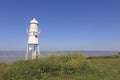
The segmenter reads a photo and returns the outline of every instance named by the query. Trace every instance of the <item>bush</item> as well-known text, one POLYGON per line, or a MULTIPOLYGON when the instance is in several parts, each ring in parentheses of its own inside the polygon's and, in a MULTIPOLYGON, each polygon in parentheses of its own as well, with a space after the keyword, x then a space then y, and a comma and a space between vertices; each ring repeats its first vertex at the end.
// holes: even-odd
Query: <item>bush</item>
POLYGON ((45 76, 42 76, 41 72, 36 64, 35 66, 34 63, 29 62, 31 61, 20 61, 18 62, 17 62, 11 65, 8 71, 2 75, 2 80, 45 80, 44 77, 45 76))

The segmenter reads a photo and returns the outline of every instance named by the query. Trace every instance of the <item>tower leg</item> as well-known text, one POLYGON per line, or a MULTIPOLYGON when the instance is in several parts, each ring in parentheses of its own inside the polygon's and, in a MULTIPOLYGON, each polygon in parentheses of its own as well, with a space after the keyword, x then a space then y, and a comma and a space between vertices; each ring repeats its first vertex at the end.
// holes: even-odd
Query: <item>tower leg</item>
POLYGON ((34 45, 32 45, 32 59, 34 59, 34 45))
POLYGON ((36 59, 36 51, 37 53, 36 49, 36 45, 34 45, 34 59, 36 59))
POLYGON ((40 58, 40 50, 39 45, 37 46, 38 50, 38 58, 40 58))
POLYGON ((34 59, 36 59, 36 48, 34 51, 34 59))
POLYGON ((29 45, 27 45, 26 55, 25 60, 29 59, 28 58, 28 49, 29 45))

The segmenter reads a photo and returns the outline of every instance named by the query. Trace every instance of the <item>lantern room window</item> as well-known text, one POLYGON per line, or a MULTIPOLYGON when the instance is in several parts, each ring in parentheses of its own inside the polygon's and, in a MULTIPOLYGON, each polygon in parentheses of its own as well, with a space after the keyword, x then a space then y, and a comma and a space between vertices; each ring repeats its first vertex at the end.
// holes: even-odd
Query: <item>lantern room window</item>
POLYGON ((39 36, 35 35, 35 39, 36 38, 39 36))

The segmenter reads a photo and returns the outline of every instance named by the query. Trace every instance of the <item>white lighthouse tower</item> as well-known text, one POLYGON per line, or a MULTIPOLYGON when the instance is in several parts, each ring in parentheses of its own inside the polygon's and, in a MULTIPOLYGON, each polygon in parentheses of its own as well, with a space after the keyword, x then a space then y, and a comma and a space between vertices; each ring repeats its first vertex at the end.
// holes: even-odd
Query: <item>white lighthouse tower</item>
POLYGON ((28 58, 28 56, 31 52, 32 56, 32 59, 37 59, 35 58, 40 57, 39 44, 39 35, 40 33, 38 27, 38 22, 34 17, 33 20, 30 21, 30 25, 29 29, 27 33, 28 33, 28 39, 27 46, 26 55, 25 59, 27 60, 28 58))

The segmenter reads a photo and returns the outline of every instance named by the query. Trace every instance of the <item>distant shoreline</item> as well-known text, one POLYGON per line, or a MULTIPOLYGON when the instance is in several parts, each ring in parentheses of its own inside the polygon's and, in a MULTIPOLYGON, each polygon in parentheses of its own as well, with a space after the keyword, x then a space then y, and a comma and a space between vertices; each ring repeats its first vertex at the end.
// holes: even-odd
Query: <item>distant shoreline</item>
MULTIPOLYGON (((64 54, 75 53, 79 52, 84 55, 88 57, 89 56, 111 56, 116 54, 120 51, 41 51, 41 55, 43 56, 47 56, 49 54, 64 54)), ((7 63, 12 62, 26 58, 25 57, 25 52, 27 51, 0 51, 0 62, 9 62, 7 63)))

